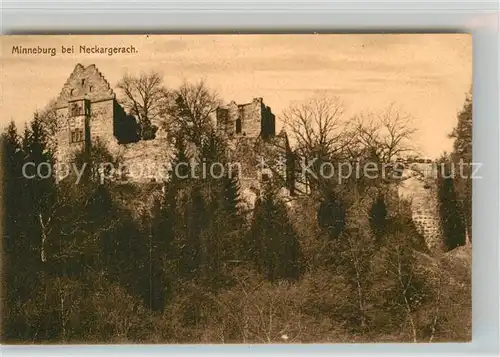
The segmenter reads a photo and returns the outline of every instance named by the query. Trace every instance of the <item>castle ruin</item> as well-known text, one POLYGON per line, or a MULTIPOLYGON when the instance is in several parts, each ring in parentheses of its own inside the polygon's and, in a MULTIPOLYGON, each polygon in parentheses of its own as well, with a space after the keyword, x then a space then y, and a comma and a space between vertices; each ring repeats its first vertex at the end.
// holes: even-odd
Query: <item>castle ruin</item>
POLYGON ((116 95, 105 78, 94 65, 84 67, 78 63, 64 85, 56 101, 55 107, 58 120, 58 130, 56 136, 58 147, 58 160, 65 161, 69 160, 71 153, 79 149, 90 147, 91 143, 100 140, 106 143, 115 143, 132 142, 137 140, 134 134, 136 125, 135 119, 131 116, 127 115, 116 99, 116 95))
POLYGON ((424 238, 428 247, 432 250, 441 249, 441 243, 442 241, 437 196, 435 178, 437 175, 437 168, 435 164, 431 163, 424 163, 414 162, 409 164, 403 173, 403 177, 398 188, 398 197, 409 200, 411 204, 412 219, 418 231, 424 238))
MULTIPOLYGON (((137 120, 126 112, 117 100, 116 95, 108 82, 95 65, 83 66, 78 63, 65 83, 56 101, 56 110, 58 121, 58 130, 56 136, 58 147, 56 157, 58 161, 68 162, 75 151, 90 148, 93 143, 99 141, 105 145, 112 154, 120 158, 125 167, 138 166, 149 166, 152 176, 141 176, 132 181, 145 182, 162 180, 155 176, 154 170, 169 160, 172 148, 165 136, 160 135, 151 140, 139 140, 137 136, 137 120)), ((262 98, 255 98, 252 102, 245 104, 237 104, 233 101, 227 105, 217 108, 215 117, 217 132, 226 138, 229 145, 228 160, 240 164, 241 170, 239 174, 242 190, 254 192, 260 190, 260 183, 273 177, 281 179, 284 187, 293 193, 293 183, 289 168, 292 157, 287 135, 284 131, 276 135, 275 126, 275 117, 270 107, 265 105, 262 98)))
POLYGON ((289 194, 294 194, 293 155, 286 132, 283 130, 276 136, 276 126, 275 116, 272 112, 270 107, 264 104, 263 98, 255 98, 249 103, 241 104, 231 101, 228 105, 217 108, 216 113, 217 131, 226 138, 230 148, 229 157, 230 161, 241 163, 240 183, 243 191, 256 193, 260 192, 262 184, 271 179, 281 183, 282 187, 286 188, 289 194))
MULTIPOLYGON (((112 154, 120 158, 126 166, 142 165, 152 168, 151 176, 145 175, 136 178, 132 177, 131 181, 136 183, 156 181, 162 181, 155 174, 154 169, 168 161, 172 148, 165 136, 160 135, 151 140, 139 140, 137 136, 137 123, 135 118, 127 113, 119 103, 109 83, 94 65, 85 67, 78 63, 65 83, 56 101, 56 110, 58 121, 58 129, 56 136, 58 146, 56 156, 56 160, 68 162, 75 151, 90 147, 94 143, 99 140, 107 147, 112 154)), ((276 120, 271 108, 264 103, 263 98, 255 98, 250 102, 241 105, 233 101, 216 109, 215 117, 217 132, 227 140, 229 162, 239 163, 241 171, 238 175, 243 198, 252 203, 262 189, 262 184, 272 179, 280 182, 287 195, 293 195, 295 186, 295 157, 290 147, 288 136, 283 129, 276 135, 276 120)), ((428 246, 433 247, 439 242, 439 227, 433 191, 428 186, 430 180, 411 176, 398 191, 400 196, 413 197, 412 204, 413 219, 418 229, 426 238, 428 246)), ((413 168, 410 173, 415 172, 413 168)))
POLYGON ((244 136, 255 137, 260 136, 265 139, 275 136, 275 115, 272 113, 271 108, 263 103, 263 98, 254 98, 252 102, 244 104, 238 104, 232 100, 227 106, 217 108, 216 114, 218 131, 223 133, 230 137, 246 137, 244 136))

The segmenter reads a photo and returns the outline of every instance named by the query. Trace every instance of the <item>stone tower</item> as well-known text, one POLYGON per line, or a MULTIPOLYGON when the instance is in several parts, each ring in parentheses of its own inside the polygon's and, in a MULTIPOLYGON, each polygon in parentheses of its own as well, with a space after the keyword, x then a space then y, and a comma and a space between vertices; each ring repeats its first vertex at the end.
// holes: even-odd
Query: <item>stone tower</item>
POLYGON ((229 149, 229 158, 232 163, 238 163, 240 166, 239 179, 243 197, 250 197, 261 191, 263 183, 271 179, 279 182, 283 188, 287 189, 290 195, 294 192, 293 158, 286 132, 283 130, 276 136, 275 117, 270 108, 264 104, 263 98, 254 98, 250 103, 238 104, 232 100, 228 105, 217 108, 216 115, 218 132, 227 138, 229 149))
POLYGON ((231 137, 236 136, 246 136, 254 138, 261 136, 265 139, 275 136, 275 115, 272 113, 271 108, 263 103, 263 98, 254 98, 251 103, 238 104, 233 101, 226 106, 217 108, 216 114, 217 126, 218 131, 231 137))
POLYGON ((115 95, 108 82, 94 65, 84 66, 78 63, 64 85, 56 101, 56 108, 58 123, 57 141, 58 145, 57 160, 68 161, 73 151, 84 147, 88 149, 96 140, 100 140, 104 143, 110 145, 134 140, 135 126, 135 118, 126 115, 125 111, 118 103, 115 95))

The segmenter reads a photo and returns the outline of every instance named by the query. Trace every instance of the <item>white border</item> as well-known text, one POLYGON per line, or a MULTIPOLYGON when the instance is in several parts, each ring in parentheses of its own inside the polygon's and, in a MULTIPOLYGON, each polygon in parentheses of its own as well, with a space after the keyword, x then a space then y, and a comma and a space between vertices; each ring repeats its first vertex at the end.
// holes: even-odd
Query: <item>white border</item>
POLYGON ((3 356, 28 355, 62 356, 69 355, 93 355, 198 354, 247 354, 269 355, 278 353, 295 354, 379 355, 468 354, 499 355, 499 349, 499 192, 499 72, 499 24, 498 1, 345 1, 333 3, 322 1, 271 1, 259 0, 251 2, 236 1, 198 2, 189 1, 137 2, 118 0, 104 2, 88 1, 25 1, 3 0, 0 11, 0 27, 3 34, 38 33, 196 33, 271 32, 276 33, 337 32, 464 32, 473 34, 474 68, 473 96, 474 100, 473 161, 482 163, 481 178, 473 183, 473 343, 425 344, 369 344, 357 345, 335 344, 300 345, 248 345, 217 346, 213 345, 95 346, 62 347, 54 346, 1 346, 3 356))

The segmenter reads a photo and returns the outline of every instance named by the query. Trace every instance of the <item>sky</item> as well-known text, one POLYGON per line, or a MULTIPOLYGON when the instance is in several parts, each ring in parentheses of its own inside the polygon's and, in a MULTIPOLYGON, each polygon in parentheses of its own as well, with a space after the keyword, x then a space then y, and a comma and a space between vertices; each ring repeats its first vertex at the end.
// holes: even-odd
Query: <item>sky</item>
POLYGON ((179 86, 184 80, 191 81, 205 80, 208 86, 219 93, 224 102, 246 103, 260 96, 277 116, 277 131, 282 126, 281 115, 283 110, 292 104, 318 96, 338 97, 344 105, 346 119, 360 113, 378 112, 392 104, 412 117, 414 127, 418 130, 414 138, 422 156, 435 157, 453 147, 448 135, 456 124, 457 116, 472 85, 472 37, 466 34, 403 34, 399 35, 379 34, 342 34, 336 35, 318 34, 314 35, 148 35, 3 36, 0 41, 2 55, 0 66, 0 123, 3 128, 12 120, 22 125, 51 100, 56 98, 77 63, 87 66, 94 63, 114 89, 124 73, 133 74, 155 70, 162 74, 166 85, 171 88, 179 86), (79 45, 94 46, 134 46, 137 51, 133 54, 79 54, 79 45), (12 54, 12 46, 56 48, 56 55, 12 54), (61 54, 61 46, 74 46, 75 54, 61 54))

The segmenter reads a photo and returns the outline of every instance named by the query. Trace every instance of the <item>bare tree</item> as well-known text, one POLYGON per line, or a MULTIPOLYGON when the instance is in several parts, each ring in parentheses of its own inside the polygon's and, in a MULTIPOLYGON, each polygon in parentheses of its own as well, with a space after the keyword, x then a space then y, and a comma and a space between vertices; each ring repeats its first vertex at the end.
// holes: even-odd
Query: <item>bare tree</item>
POLYGON ((236 277, 237 286, 230 299, 218 302, 223 310, 227 310, 227 319, 232 321, 231 325, 238 331, 243 342, 268 343, 287 342, 296 343, 301 341, 301 335, 304 331, 303 324, 303 316, 300 310, 300 305, 303 304, 302 296, 287 283, 282 281, 275 285, 251 281, 241 277, 236 277))
POLYGON ((222 103, 217 93, 208 88, 204 80, 201 80, 195 83, 185 82, 175 91, 170 95, 170 99, 165 109, 168 120, 165 124, 169 127, 169 131, 174 134, 181 133, 195 144, 199 144, 203 135, 213 128, 213 123, 212 116, 215 112, 217 108, 222 103))
POLYGON ((389 252, 387 259, 387 271, 397 280, 396 291, 400 296, 400 306, 404 309, 405 313, 406 321, 408 325, 411 338, 414 343, 418 342, 417 339, 417 327, 414 315, 415 315, 412 299, 414 299, 409 297, 409 291, 412 287, 412 281, 415 268, 413 259, 409 259, 401 244, 394 244, 392 247, 392 251, 389 252))
POLYGON ((36 113, 43 124, 45 130, 47 134, 48 145, 54 150, 57 145, 56 135, 60 127, 60 122, 57 116, 56 105, 56 100, 51 100, 44 108, 40 110, 36 113))
MULTIPOLYGON (((440 274, 439 266, 435 265, 435 261, 431 258, 415 249, 413 233, 400 230, 386 235, 386 245, 375 252, 371 270, 372 278, 377 279, 378 284, 373 291, 374 306, 387 306, 388 301, 394 314, 394 321, 401 329, 407 333, 412 342, 417 342, 427 334, 431 336, 435 334, 436 325, 439 318, 439 311, 435 308, 431 311, 432 306, 438 302, 440 297, 435 298, 436 285, 441 285, 435 280, 441 280, 435 273, 440 274), (375 302, 378 298, 380 302, 375 302)), ((400 216, 407 207, 400 206, 398 209, 400 216)), ((409 204, 405 201, 404 205, 409 204)))
POLYGON ((342 151, 350 144, 350 138, 346 130, 346 123, 343 117, 344 109, 342 104, 338 98, 321 96, 313 98, 305 102, 292 105, 284 111, 282 116, 293 143, 296 147, 296 152, 303 165, 311 167, 311 171, 317 173, 307 177, 299 178, 308 186, 317 186, 319 177, 318 172, 322 163, 334 159, 339 159, 342 155, 342 151), (312 159, 315 164, 310 164, 312 159))
POLYGON ((149 139, 153 138, 156 130, 152 122, 159 119, 168 96, 168 91, 164 85, 162 76, 157 72, 153 72, 147 73, 142 73, 138 76, 124 75, 118 84, 118 87, 123 93, 122 103, 126 110, 137 118, 139 123, 139 134, 141 139, 149 139))
POLYGON ((360 249, 357 245, 354 239, 349 235, 347 235, 348 250, 350 258, 350 262, 355 273, 353 279, 355 283, 357 300, 360 318, 360 324, 361 328, 366 328, 366 316, 364 284, 363 283, 363 274, 361 266, 363 265, 363 257, 360 253, 360 249))
POLYGON ((58 128, 57 114, 56 109, 56 100, 51 100, 44 108, 37 112, 40 119, 44 124, 47 131, 49 135, 53 135, 57 132, 58 128))
POLYGON ((353 134, 356 140, 358 151, 374 157, 381 162, 390 162, 401 155, 416 150, 412 144, 413 133, 415 135, 416 129, 412 127, 412 117, 400 111, 392 104, 380 114, 359 115, 356 119, 353 134))
POLYGON ((339 99, 334 97, 318 97, 299 104, 293 104, 283 112, 283 118, 292 138, 295 142, 298 151, 303 155, 309 157, 330 156, 336 153, 346 145, 343 115, 344 109, 339 99))

